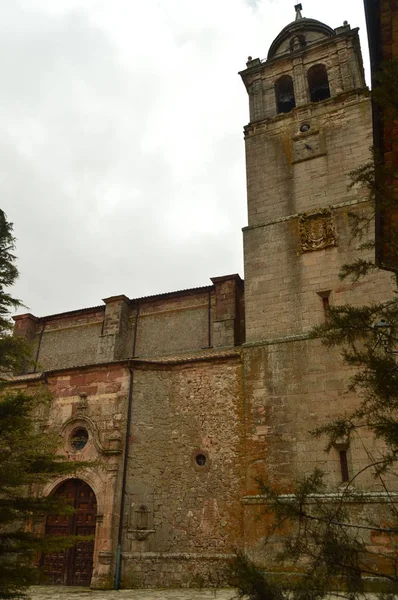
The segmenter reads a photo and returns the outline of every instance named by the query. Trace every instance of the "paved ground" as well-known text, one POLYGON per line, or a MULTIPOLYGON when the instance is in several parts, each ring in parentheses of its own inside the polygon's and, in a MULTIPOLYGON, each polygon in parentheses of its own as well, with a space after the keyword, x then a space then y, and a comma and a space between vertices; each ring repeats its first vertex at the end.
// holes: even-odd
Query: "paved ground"
MULTIPOLYGON (((85 600, 133 600, 227 600, 238 599, 233 589, 208 590, 181 589, 147 590, 94 591, 87 588, 71 587, 35 586, 30 589, 30 596, 32 600, 76 600, 80 599, 85 600)), ((366 595, 366 600, 377 600, 375 595, 366 595)), ((339 600, 337 596, 329 596, 327 600, 339 600)))
POLYGON ((236 596, 233 589, 213 590, 176 589, 158 590, 132 590, 110 591, 96 591, 85 588, 42 586, 36 586, 31 588, 30 593, 32 600, 76 600, 81 598, 83 600, 192 600, 230 600, 236 596))

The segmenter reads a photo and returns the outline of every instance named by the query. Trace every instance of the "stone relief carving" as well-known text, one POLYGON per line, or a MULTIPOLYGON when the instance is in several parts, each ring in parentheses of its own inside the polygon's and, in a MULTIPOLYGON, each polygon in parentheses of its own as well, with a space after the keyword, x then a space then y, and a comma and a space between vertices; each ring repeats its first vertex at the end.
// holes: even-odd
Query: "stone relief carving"
POLYGON ((84 412, 77 410, 76 415, 67 420, 63 425, 61 431, 61 435, 66 439, 68 439, 74 429, 80 426, 86 428, 90 435, 96 449, 100 454, 109 455, 120 454, 122 450, 122 441, 120 432, 116 431, 110 432, 105 439, 105 444, 101 441, 98 429, 94 421, 87 416, 84 412))
POLYGON ((76 416, 82 416, 82 417, 86 415, 88 407, 87 394, 85 393, 81 393, 80 395, 79 393, 80 400, 76 408, 76 416))
POLYGON ((141 541, 147 539, 150 534, 155 532, 155 530, 150 528, 149 523, 151 515, 151 512, 147 505, 142 504, 138 504, 132 503, 131 508, 131 527, 127 530, 132 533, 137 540, 141 541))
POLYGON ((323 209, 314 211, 300 215, 299 222, 300 249, 302 253, 311 251, 319 250, 331 246, 337 246, 337 241, 336 234, 331 212, 329 209, 323 209))

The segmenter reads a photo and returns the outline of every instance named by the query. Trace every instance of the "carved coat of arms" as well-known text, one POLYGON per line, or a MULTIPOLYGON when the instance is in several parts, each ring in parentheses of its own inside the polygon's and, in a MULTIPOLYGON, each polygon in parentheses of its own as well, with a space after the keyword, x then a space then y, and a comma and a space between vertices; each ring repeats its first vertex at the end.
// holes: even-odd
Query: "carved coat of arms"
POLYGON ((303 252, 319 250, 327 247, 337 245, 337 241, 335 229, 330 209, 323 209, 300 215, 299 220, 300 250, 303 252))

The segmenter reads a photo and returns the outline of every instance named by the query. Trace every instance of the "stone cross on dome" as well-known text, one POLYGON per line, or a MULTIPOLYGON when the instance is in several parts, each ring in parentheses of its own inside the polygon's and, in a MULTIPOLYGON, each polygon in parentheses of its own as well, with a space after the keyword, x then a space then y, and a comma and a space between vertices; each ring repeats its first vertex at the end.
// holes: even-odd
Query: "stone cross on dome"
POLYGON ((299 20, 303 18, 301 13, 302 9, 302 4, 300 3, 294 6, 296 13, 296 19, 294 20, 299 20))

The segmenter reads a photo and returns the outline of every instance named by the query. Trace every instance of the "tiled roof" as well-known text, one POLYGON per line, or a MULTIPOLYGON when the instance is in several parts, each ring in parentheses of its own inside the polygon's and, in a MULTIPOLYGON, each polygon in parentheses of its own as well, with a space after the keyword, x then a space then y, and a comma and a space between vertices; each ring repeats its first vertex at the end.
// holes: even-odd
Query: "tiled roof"
POLYGON ((40 380, 43 376, 43 372, 36 372, 34 373, 29 373, 21 375, 16 376, 12 376, 5 378, 7 383, 8 382, 13 383, 27 381, 31 381, 40 380))

